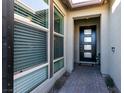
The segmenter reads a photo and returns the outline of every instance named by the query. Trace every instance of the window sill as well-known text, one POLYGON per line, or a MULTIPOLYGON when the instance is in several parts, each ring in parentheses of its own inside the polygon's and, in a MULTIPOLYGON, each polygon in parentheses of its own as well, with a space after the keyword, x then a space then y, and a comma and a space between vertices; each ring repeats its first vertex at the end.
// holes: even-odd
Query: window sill
POLYGON ((64 59, 64 57, 59 57, 61 58, 54 59, 53 62, 54 63, 62 59, 64 59))
POLYGON ((50 63, 44 63, 46 64, 42 64, 33 68, 27 70, 23 72, 21 72, 17 74, 14 75, 14 80, 22 77, 30 73, 35 71, 48 65, 50 63))

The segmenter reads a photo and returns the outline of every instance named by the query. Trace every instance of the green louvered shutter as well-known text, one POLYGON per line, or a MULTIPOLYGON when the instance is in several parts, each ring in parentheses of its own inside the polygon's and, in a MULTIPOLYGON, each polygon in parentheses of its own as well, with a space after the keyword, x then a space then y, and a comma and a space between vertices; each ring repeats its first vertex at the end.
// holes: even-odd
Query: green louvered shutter
MULTIPOLYGON (((48 66, 45 67, 40 69, 28 74, 23 77, 19 78, 15 80, 14 81, 14 93, 29 93, 31 91, 43 82, 48 78, 48 66)), ((42 91, 40 92, 42 93, 42 91)))
POLYGON ((19 23, 15 23, 14 28, 14 72, 21 71, 27 68, 28 68, 39 65, 39 64, 43 64, 43 63, 47 62, 47 32, 42 31, 38 30, 26 25, 19 23))

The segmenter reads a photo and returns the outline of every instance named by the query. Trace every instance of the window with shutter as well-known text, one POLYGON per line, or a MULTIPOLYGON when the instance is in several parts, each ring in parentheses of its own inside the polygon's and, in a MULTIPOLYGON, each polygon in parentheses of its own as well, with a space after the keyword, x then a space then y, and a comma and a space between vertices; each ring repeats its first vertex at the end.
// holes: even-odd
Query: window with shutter
POLYGON ((15 20, 14 29, 13 41, 14 47, 13 45, 14 63, 14 93, 28 93, 31 91, 47 79, 48 79, 48 70, 49 66, 48 59, 48 31, 49 33, 48 24, 49 5, 48 2, 50 0, 14 0, 14 22, 15 20))
POLYGON ((26 25, 19 23, 16 22, 14 26, 14 70, 15 72, 24 70, 24 69, 39 65, 40 64, 46 63, 47 61, 47 32, 42 31, 38 30, 26 25))

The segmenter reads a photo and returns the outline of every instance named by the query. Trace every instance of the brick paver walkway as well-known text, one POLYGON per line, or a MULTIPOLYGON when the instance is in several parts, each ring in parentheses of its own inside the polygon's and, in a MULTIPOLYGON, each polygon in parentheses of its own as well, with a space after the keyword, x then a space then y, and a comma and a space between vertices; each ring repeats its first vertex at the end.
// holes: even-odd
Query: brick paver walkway
POLYGON ((59 93, 109 93, 104 81, 104 80, 101 75, 99 70, 98 66, 92 66, 94 67, 90 66, 76 66, 75 70, 74 70, 64 85, 60 90, 59 93))

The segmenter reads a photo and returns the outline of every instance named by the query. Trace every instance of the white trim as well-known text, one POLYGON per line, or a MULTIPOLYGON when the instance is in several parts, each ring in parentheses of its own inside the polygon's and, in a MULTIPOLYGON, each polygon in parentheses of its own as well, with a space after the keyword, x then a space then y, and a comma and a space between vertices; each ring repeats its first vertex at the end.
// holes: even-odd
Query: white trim
POLYGON ((66 30, 67 25, 66 24, 67 20, 65 19, 68 18, 64 16, 64 27, 63 31, 64 37, 64 46, 63 44, 64 48, 64 67, 66 67, 66 33, 65 33, 67 29, 66 30))
MULTIPOLYGON (((52 68, 53 66, 52 70, 52 74, 54 77, 54 62, 52 62, 52 68)), ((54 35, 54 25, 53 28, 53 49, 54 47, 54 38, 55 40, 54 35)), ((55 10, 54 6, 53 5, 53 14, 55 10)), ((53 61, 54 59, 54 49, 53 51, 53 61)), ((54 14, 53 16, 53 25, 54 23, 54 14)), ((54 4, 54 3, 53 2, 53 4, 54 4)))
POLYGON ((53 77, 54 76, 55 77, 58 73, 59 75, 61 71, 62 72, 65 68, 66 67, 62 67, 61 69, 54 73, 53 77))
POLYGON ((99 64, 96 62, 88 62, 84 61, 80 61, 76 63, 81 63, 84 64, 82 63, 87 64, 99 64))
MULTIPOLYGON (((47 41, 48 45, 47 48, 48 46, 48 52, 47 50, 48 54, 47 57, 48 55, 48 80, 50 77, 50 8, 47 10, 49 11, 48 14, 48 30, 49 28, 48 35, 48 43, 47 41)), ((48 0, 49 8, 50 6, 50 0, 48 0)))
POLYGON ((52 61, 54 62, 54 63, 62 59, 64 59, 64 57, 59 57, 61 58, 58 58, 52 61))
POLYGON ((35 71, 48 65, 48 63, 44 64, 43 64, 33 68, 23 72, 19 73, 15 75, 14 76, 14 80, 22 77, 30 73, 35 71))
POLYGON ((61 9, 57 4, 55 1, 56 0, 54 0, 54 4, 53 4, 56 9, 60 12, 63 17, 65 16, 65 15, 61 9))
POLYGON ((54 30, 54 35, 56 35, 64 38, 64 35, 56 32, 54 30))
POLYGON ((16 21, 26 25, 28 25, 34 28, 38 29, 42 31, 48 32, 48 29, 44 27, 32 22, 28 19, 19 15, 15 14, 14 15, 14 21, 16 21))
POLYGON ((48 51, 47 49, 48 56, 47 54, 48 59, 47 57, 48 63, 48 78, 50 78, 50 30, 48 33, 48 38, 47 43, 48 45, 47 47, 48 51))

